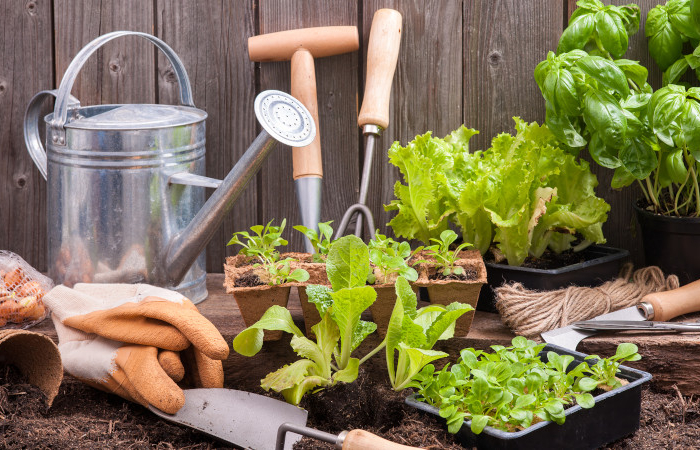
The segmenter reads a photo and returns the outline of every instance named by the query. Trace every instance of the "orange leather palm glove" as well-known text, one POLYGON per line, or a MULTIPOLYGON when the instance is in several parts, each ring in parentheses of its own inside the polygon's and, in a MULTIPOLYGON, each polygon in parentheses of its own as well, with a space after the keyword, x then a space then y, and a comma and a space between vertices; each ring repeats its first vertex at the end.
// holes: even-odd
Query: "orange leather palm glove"
POLYGON ((223 369, 221 361, 228 356, 229 347, 214 325, 201 315, 190 301, 176 292, 144 284, 133 285, 117 284, 77 284, 72 289, 62 286, 55 287, 43 299, 52 311, 52 316, 59 338, 59 349, 67 372, 93 386, 146 406, 150 404, 172 415, 184 405, 184 394, 177 383, 187 376, 198 387, 223 387, 223 369))

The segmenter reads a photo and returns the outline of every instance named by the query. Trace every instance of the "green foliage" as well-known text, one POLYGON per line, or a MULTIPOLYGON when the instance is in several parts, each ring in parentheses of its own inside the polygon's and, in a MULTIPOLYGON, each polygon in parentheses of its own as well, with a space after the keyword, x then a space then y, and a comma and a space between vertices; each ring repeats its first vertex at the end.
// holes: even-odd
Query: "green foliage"
POLYGON ((687 70, 691 69, 696 72, 696 76, 700 79, 700 71, 697 70, 700 65, 700 27, 697 20, 700 15, 700 5, 697 1, 685 0, 668 0, 664 5, 658 5, 649 11, 645 26, 645 32, 648 42, 649 53, 663 72, 663 85, 676 84, 687 70))
POLYGON ((342 382, 352 382, 357 378, 359 365, 386 347, 389 372, 394 389, 400 390, 413 385, 410 380, 426 364, 447 354, 430 350, 438 340, 452 338, 454 331, 454 322, 464 313, 472 310, 471 306, 455 303, 448 306, 430 306, 416 311, 417 299, 406 279, 400 276, 396 283, 397 299, 385 339, 361 359, 353 357, 353 353, 369 334, 376 330, 376 324, 361 320, 361 315, 376 299, 376 290, 364 284, 370 267, 368 247, 356 236, 345 236, 332 243, 328 256, 327 271, 332 287, 313 285, 307 286, 309 301, 315 305, 322 320, 312 328, 316 340, 309 339, 295 326, 288 309, 278 306, 270 307, 260 320, 237 335, 233 342, 233 349, 244 356, 254 356, 262 349, 264 330, 281 330, 293 334, 290 344, 300 359, 269 374, 262 380, 261 385, 265 390, 273 390, 282 394, 289 403, 298 404, 307 392, 342 382), (399 354, 395 364, 395 353, 399 354))
POLYGON ((292 270, 291 263, 295 261, 293 258, 286 258, 282 260, 275 261, 264 259, 264 263, 257 263, 252 267, 261 267, 269 274, 269 285, 277 285, 292 282, 303 282, 309 280, 309 274, 306 270, 299 268, 292 270))
POLYGON ((591 391, 617 373, 619 362, 626 360, 634 361, 640 358, 633 344, 621 344, 614 357, 597 362, 607 370, 596 370, 585 362, 572 367, 574 357, 547 351, 547 362, 543 362, 538 355, 545 346, 519 336, 514 338, 510 347, 493 345, 494 354, 470 348, 462 350, 459 361, 453 366, 447 366, 436 373, 433 364, 427 364, 415 378, 414 384, 418 385, 419 399, 439 408, 440 416, 446 419, 449 431, 456 434, 465 420, 470 420, 472 432, 479 435, 487 425, 505 431, 523 430, 531 425, 535 419, 552 421, 561 425, 565 420, 564 408, 568 405, 577 404, 583 408, 592 408, 595 403, 591 391))
MULTIPOLYGON (((401 276, 405 278, 409 281, 415 281, 419 278, 416 270, 408 265, 408 262, 422 247, 412 251, 408 242, 404 241, 400 243, 377 232, 374 238, 368 243, 370 261, 378 268, 381 276, 379 283, 384 284, 393 282, 393 276, 401 276)), ((376 280, 374 273, 370 273, 368 280, 369 284, 375 284, 376 280)))
POLYGON ((280 226, 271 226, 273 219, 264 226, 258 225, 251 227, 252 234, 245 231, 236 232, 226 245, 232 245, 237 244, 243 246, 238 254, 257 257, 262 263, 266 260, 275 261, 279 259, 279 252, 275 249, 280 246, 285 246, 289 243, 284 239, 281 236, 286 224, 286 219, 283 220, 280 226))
POLYGON ((315 253, 312 256, 312 260, 319 263, 324 262, 330 248, 333 231, 332 227, 330 225, 332 221, 317 224, 319 231, 317 234, 316 230, 308 228, 302 225, 297 225, 292 228, 302 233, 311 243, 315 253))
POLYGON ((385 339, 387 367, 392 388, 397 391, 410 387, 419 387, 417 383, 412 381, 424 366, 435 360, 448 356, 445 352, 431 350, 437 340, 453 338, 455 321, 464 314, 473 310, 472 306, 455 302, 446 307, 441 305, 433 305, 416 310, 417 304, 416 295, 405 278, 399 277, 396 282, 395 288, 397 296, 397 301, 392 312, 385 339))
POLYGON ((441 234, 439 239, 430 238, 436 244, 424 248, 428 255, 433 257, 438 263, 444 276, 455 275, 461 275, 465 273, 463 268, 455 265, 460 252, 472 244, 465 242, 456 247, 454 250, 450 250, 450 246, 457 240, 458 236, 453 230, 444 230, 441 234))
POLYGON ((590 366, 589 371, 591 378, 597 381, 597 385, 604 386, 611 389, 614 389, 622 386, 619 379, 616 376, 620 364, 625 361, 638 361, 642 357, 637 353, 638 347, 634 344, 628 343, 624 343, 619 345, 614 356, 606 359, 603 359, 596 355, 588 355, 585 360, 597 360, 594 364, 590 366))
POLYGON ((700 216, 700 193, 697 162, 700 157, 698 93, 675 84, 688 68, 700 70, 700 28, 696 19, 700 16, 700 2, 685 0, 670 0, 664 5, 659 5, 648 13, 645 29, 651 54, 664 71, 664 87, 655 93, 647 81, 647 69, 635 62, 621 58, 626 48, 617 44, 626 42, 631 31, 636 31, 639 21, 636 5, 623 7, 603 6, 599 1, 581 1, 562 37, 556 54, 551 52, 535 69, 534 76, 545 100, 546 123, 557 138, 573 155, 586 146, 596 164, 615 170, 611 183, 612 188, 624 188, 637 180, 652 211, 660 214, 682 216, 700 216), (692 54, 682 55, 684 42, 690 42, 695 49, 692 54), (602 27, 603 22, 617 21, 614 27, 602 27), (613 30, 607 39, 601 33, 602 29, 613 30))
MULTIPOLYGON (((448 220, 460 226, 463 240, 470 243, 483 254, 495 243, 510 265, 520 265, 529 254, 538 257, 548 248, 558 252, 573 248, 580 249, 592 242, 603 243, 602 225, 607 219, 608 203, 595 196, 596 178, 585 161, 577 162, 575 157, 561 148, 555 135, 546 127, 516 119, 516 136, 504 133, 494 138, 487 151, 467 152, 469 138, 476 133, 463 127, 444 139, 432 138, 429 133, 418 137, 405 148, 417 155, 430 154, 450 161, 442 164, 442 173, 430 177, 435 189, 426 203, 448 205, 443 208, 444 228, 435 236, 426 233, 429 239, 438 239, 447 228, 448 220), (573 245, 578 235, 584 239, 580 246, 573 245)), ((389 223, 396 233, 408 238, 423 239, 418 232, 412 234, 401 226, 396 226, 399 217, 407 207, 400 196, 385 209, 399 209, 399 214, 389 223)), ((404 178, 409 185, 402 187, 411 191, 419 191, 426 180, 415 178, 404 178)))

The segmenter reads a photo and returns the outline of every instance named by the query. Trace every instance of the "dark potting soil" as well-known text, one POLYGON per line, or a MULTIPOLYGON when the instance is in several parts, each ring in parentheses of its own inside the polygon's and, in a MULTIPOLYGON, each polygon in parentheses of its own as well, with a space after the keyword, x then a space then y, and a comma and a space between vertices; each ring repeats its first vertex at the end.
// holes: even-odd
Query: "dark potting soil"
POLYGON ((456 274, 451 274, 446 276, 441 272, 439 271, 434 274, 429 275, 428 278, 430 280, 448 280, 467 281, 476 280, 478 277, 478 271, 472 268, 468 268, 470 269, 465 269, 464 273, 458 275, 456 274))
MULTIPOLYGON (((43 393, 29 384, 15 368, 0 364, 0 449, 46 448, 59 449, 213 449, 233 447, 190 429, 166 422, 139 405, 128 402, 115 395, 96 390, 67 375, 52 407, 47 410, 43 393)), ((347 429, 362 428, 395 442, 423 448, 456 450, 461 448, 447 432, 443 423, 404 405, 403 401, 408 392, 394 393, 388 386, 388 381, 374 382, 363 377, 355 384, 338 386, 306 397, 303 405, 310 409, 309 426, 334 433, 347 429)), ((605 448, 616 450, 629 449, 654 450, 662 448, 697 448, 700 441, 700 398, 682 396, 677 393, 659 393, 644 387, 642 394, 642 417, 639 431, 605 448)), ((294 448, 301 449, 332 449, 331 445, 305 438, 294 448)))
MULTIPOLYGON (((527 257, 521 267, 525 267, 537 269, 549 270, 556 269, 586 261, 586 252, 574 252, 570 250, 558 254, 547 249, 540 258, 535 258, 531 256, 527 257)), ((484 261, 488 263, 494 263, 495 261, 494 255, 489 250, 484 257, 484 261)), ((502 264, 506 264, 506 260, 500 263, 502 264)))
POLYGON ((235 280, 234 287, 252 287, 264 285, 258 276, 251 272, 248 272, 243 275, 235 280))

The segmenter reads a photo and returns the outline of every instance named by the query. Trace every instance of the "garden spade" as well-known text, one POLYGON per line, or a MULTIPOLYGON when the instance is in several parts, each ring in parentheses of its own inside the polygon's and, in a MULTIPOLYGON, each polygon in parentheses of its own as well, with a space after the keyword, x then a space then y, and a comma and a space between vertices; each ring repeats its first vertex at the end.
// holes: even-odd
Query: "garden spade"
POLYGON ((398 450, 407 450, 415 448, 394 443, 362 430, 355 430, 335 435, 306 427, 307 411, 296 406, 271 398, 243 391, 219 388, 185 390, 185 405, 174 415, 167 414, 151 406, 149 408, 153 413, 166 420, 187 426, 214 437, 246 449, 265 450, 291 450, 293 444, 300 440, 303 435, 335 444, 339 448, 347 450, 370 450, 375 449, 398 450))
MULTIPOLYGON (((674 290, 647 294, 638 305, 619 310, 596 317, 592 321, 607 320, 634 321, 666 321, 685 314, 700 311, 700 279, 674 290)), ((597 333, 600 330, 585 330, 577 328, 574 324, 557 329, 542 333, 541 337, 546 342, 560 346, 574 351, 580 341, 597 333)))

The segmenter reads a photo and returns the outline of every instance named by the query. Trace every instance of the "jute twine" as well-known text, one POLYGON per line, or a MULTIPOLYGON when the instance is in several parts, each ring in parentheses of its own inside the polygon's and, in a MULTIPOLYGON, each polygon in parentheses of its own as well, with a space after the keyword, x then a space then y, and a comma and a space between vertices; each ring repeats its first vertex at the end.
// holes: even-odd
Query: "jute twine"
POLYGON ((607 282, 597 287, 588 287, 572 286, 558 290, 544 291, 529 290, 519 283, 507 284, 495 289, 496 297, 496 306, 504 323, 516 334, 531 337, 537 336, 543 332, 559 328, 580 320, 587 320, 606 313, 638 304, 646 294, 679 288, 678 276, 672 275, 666 277, 659 267, 651 266, 633 271, 633 266, 628 263, 623 267, 618 278, 607 282))

